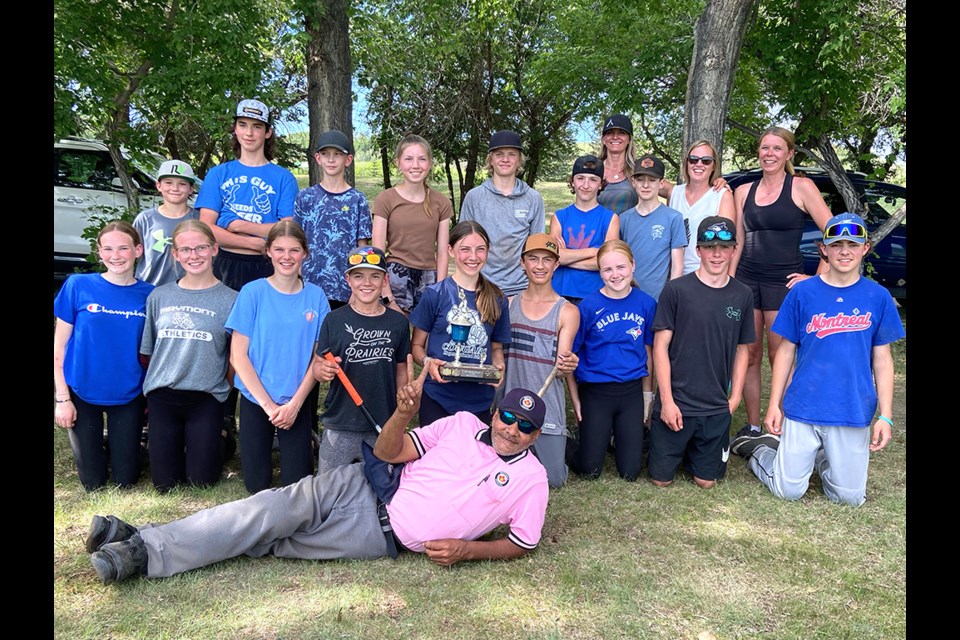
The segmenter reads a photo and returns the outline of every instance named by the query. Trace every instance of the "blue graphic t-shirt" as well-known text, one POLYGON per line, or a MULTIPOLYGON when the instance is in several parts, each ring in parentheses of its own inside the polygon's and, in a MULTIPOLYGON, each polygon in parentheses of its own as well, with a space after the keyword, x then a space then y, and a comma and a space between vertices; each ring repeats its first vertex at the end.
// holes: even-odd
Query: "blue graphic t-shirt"
MULTIPOLYGON (((475 292, 464 289, 465 301, 462 307, 459 299, 458 286, 452 277, 448 277, 424 290, 421 300, 411 313, 409 320, 412 325, 428 333, 426 349, 427 356, 449 362, 455 360, 457 343, 452 339, 450 320, 456 312, 463 312, 473 320, 466 343, 461 350, 460 361, 466 363, 492 364, 491 342, 506 344, 511 342, 509 311, 506 295, 501 300, 501 314, 495 325, 482 322, 476 306, 475 292)), ((424 392, 451 414, 460 411, 478 412, 490 408, 495 392, 494 386, 475 382, 462 382, 438 383, 427 377, 424 392)))
POLYGON ((310 254, 302 266, 302 275, 308 281, 321 287, 329 299, 344 302, 349 300, 351 292, 344 276, 344 259, 348 252, 357 246, 359 240, 370 240, 372 236, 371 214, 367 200, 363 193, 353 188, 341 193, 331 193, 318 184, 299 191, 294 203, 294 219, 305 231, 309 244, 310 254))
MULTIPOLYGON (((562 237, 567 249, 598 248, 604 243, 609 224, 616 213, 599 204, 587 212, 578 209, 574 203, 555 212, 555 224, 561 224, 562 237)), ((589 271, 560 265, 556 270, 553 279, 553 287, 560 295, 581 298, 600 289, 603 285, 598 271, 589 271)))
POLYGON ((601 383, 634 381, 648 375, 646 346, 653 344, 652 324, 656 311, 656 303, 652 297, 640 290, 632 287, 627 296, 621 299, 609 298, 600 289, 588 295, 577 305, 581 316, 580 325, 574 341, 573 350, 580 359, 575 373, 577 381, 601 383))
POLYGON ((270 224, 293 215, 294 202, 298 189, 296 179, 290 171, 272 163, 255 167, 244 165, 236 159, 217 166, 209 171, 202 185, 195 204, 196 209, 208 208, 220 213, 216 225, 225 229, 232 221, 240 219, 255 223, 270 224))
POLYGON ((784 396, 783 405, 784 414, 792 420, 818 425, 831 426, 866 427, 872 425, 877 402, 877 395, 872 372, 872 347, 891 343, 906 335, 890 293, 874 281, 861 277, 855 284, 842 288, 829 285, 818 276, 799 282, 789 291, 770 330, 797 345, 796 363, 793 376, 784 396))
POLYGON ((64 283, 54 301, 54 313, 57 318, 74 326, 65 350, 64 373, 67 384, 79 397, 90 404, 112 406, 125 404, 133 400, 141 393, 145 370, 140 364, 138 354, 146 317, 146 301, 154 286, 139 280, 128 286, 114 285, 98 273, 72 275, 64 283))

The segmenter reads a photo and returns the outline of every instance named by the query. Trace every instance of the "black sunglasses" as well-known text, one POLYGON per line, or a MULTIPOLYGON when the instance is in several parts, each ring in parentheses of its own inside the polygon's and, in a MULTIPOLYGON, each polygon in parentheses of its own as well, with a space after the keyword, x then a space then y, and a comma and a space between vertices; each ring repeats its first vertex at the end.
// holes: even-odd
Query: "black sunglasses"
POLYGON ((714 159, 712 156, 699 156, 691 155, 687 157, 687 162, 692 165, 694 165, 698 162, 701 162, 705 166, 709 166, 713 163, 714 159))
POLYGON ((499 411, 501 421, 508 425, 516 424, 518 429, 520 432, 528 435, 534 432, 538 429, 531 421, 521 418, 511 412, 504 410, 499 411))

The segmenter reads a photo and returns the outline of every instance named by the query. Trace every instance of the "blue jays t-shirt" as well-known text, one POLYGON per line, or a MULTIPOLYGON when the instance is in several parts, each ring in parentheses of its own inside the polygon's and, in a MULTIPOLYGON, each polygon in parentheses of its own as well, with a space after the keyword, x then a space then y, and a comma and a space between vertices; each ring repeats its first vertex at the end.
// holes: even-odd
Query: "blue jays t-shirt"
POLYGON ((595 383, 634 381, 648 375, 646 346, 653 346, 653 332, 651 327, 656 311, 656 303, 653 298, 639 289, 631 287, 627 296, 621 299, 609 298, 600 289, 588 295, 578 305, 581 318, 573 349, 580 359, 575 373, 577 381, 595 383))

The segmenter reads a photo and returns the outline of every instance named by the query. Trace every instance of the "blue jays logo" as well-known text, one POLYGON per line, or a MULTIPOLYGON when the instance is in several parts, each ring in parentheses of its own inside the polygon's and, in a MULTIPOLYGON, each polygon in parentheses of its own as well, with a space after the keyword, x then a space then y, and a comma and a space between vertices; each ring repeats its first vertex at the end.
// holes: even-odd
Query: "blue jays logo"
POLYGON ((727 307, 726 312, 727 317, 733 319, 738 322, 742 321, 741 320, 742 313, 740 309, 735 309, 732 307, 727 307))
POLYGON ((627 331, 628 334, 632 336, 635 340, 639 338, 642 334, 642 326, 639 322, 638 324, 627 331))
POLYGON ((497 486, 503 487, 508 484, 510 479, 508 474, 502 471, 495 474, 494 479, 497 486))

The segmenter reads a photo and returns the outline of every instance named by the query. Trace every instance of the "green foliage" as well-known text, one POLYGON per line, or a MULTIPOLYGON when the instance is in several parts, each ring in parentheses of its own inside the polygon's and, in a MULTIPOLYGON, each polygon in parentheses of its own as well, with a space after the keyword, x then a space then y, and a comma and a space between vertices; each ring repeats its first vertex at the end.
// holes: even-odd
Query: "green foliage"
POLYGON ((84 258, 91 266, 88 271, 104 272, 106 269, 99 257, 97 242, 98 235, 105 225, 114 221, 124 221, 132 223, 138 212, 133 209, 102 205, 89 208, 85 216, 88 223, 82 230, 81 237, 89 241, 90 251, 84 258))

